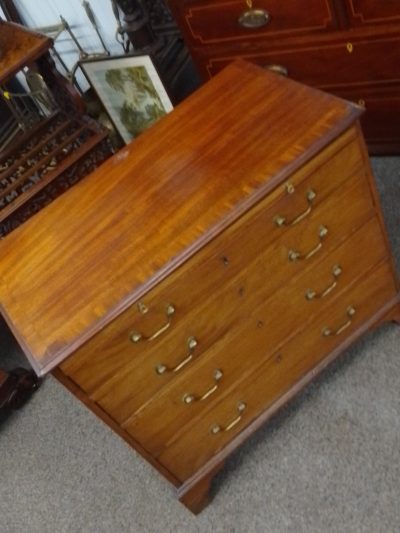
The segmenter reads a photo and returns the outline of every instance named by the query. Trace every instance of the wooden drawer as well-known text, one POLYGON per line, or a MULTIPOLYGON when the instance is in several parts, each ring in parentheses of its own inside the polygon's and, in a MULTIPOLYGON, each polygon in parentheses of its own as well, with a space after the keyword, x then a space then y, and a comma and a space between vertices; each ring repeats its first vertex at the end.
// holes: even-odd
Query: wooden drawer
POLYGON ((351 20, 351 24, 355 26, 384 24, 400 22, 400 3, 396 0, 392 1, 372 0, 346 0, 349 16, 351 20))
MULTIPOLYGON (((260 250, 260 256, 236 279, 230 284, 223 287, 213 300, 208 300, 204 306, 197 306, 197 312, 171 337, 153 348, 145 354, 132 355, 132 349, 128 347, 131 354, 131 362, 98 388, 91 393, 91 397, 119 422, 123 421, 152 398, 167 383, 175 380, 178 373, 169 372, 160 376, 154 370, 160 362, 169 367, 173 367, 186 357, 185 347, 188 336, 193 335, 198 341, 198 354, 180 371, 185 372, 191 366, 196 366, 207 353, 207 349, 229 332, 241 326, 243 318, 265 301, 266 297, 300 273, 312 268, 332 250, 372 216, 373 208, 364 176, 352 179, 336 194, 329 196, 323 208, 312 213, 305 224, 299 224, 288 229, 279 228, 282 232, 282 237, 264 251, 260 250), (318 248, 307 260, 289 261, 290 250, 309 251, 318 248), (322 224, 329 228, 327 236, 319 243, 318 233, 322 224), (352 207, 347 208, 351 197, 352 207)), ((265 228, 273 226, 272 217, 268 218, 265 228)), ((291 331, 282 332, 283 336, 291 331)))
POLYGON ((392 87, 379 88, 377 87, 365 87, 361 86, 353 89, 334 90, 336 95, 364 106, 367 112, 360 118, 364 133, 373 152, 374 145, 378 147, 386 143, 397 146, 397 151, 400 147, 400 83, 392 87))
POLYGON ((122 426, 153 455, 158 455, 167 447, 169 442, 182 427, 220 396, 229 393, 229 388, 261 362, 258 346, 264 346, 265 357, 276 351, 278 347, 319 314, 336 299, 351 284, 361 278, 387 255, 378 219, 374 218, 367 223, 348 240, 329 254, 325 259, 318 264, 318 268, 309 270, 285 283, 283 287, 255 309, 251 311, 249 316, 243 316, 242 323, 237 326, 231 334, 212 346, 199 363, 185 374, 178 377, 149 403, 126 421, 122 426), (310 299, 310 288, 317 293, 310 299), (337 268, 333 276, 332 271, 336 266, 340 266, 341 274, 337 268), (362 263, 357 265, 359 257, 363 257, 362 263), (316 270, 321 280, 316 281, 316 270))
POLYGON ((238 57, 251 61, 261 66, 269 68, 279 68, 291 78, 304 83, 326 89, 345 87, 362 82, 366 83, 377 82, 400 81, 400 64, 395 54, 388 54, 388 50, 400 50, 400 37, 392 36, 378 41, 361 41, 353 42, 345 41, 329 45, 314 44, 310 45, 298 45, 295 49, 278 51, 253 51, 249 53, 239 50, 235 53, 214 52, 208 59, 204 57, 203 62, 210 77, 225 67, 233 60, 238 57))
MULTIPOLYGON (((232 280, 272 242, 282 236, 284 229, 273 223, 275 215, 282 215, 288 219, 305 210, 308 206, 306 195, 310 188, 317 193, 311 204, 316 212, 326 199, 362 165, 362 155, 353 128, 288 180, 295 189, 295 194, 287 194, 287 183, 281 185, 247 215, 225 231, 224 235, 216 238, 198 254, 156 287, 141 300, 149 310, 147 314, 141 315, 136 304, 127 310, 62 364, 62 370, 79 384, 85 391, 90 393, 136 358, 138 364, 144 359, 151 359, 153 352, 162 350, 166 358, 171 361, 186 349, 186 340, 196 332, 190 328, 193 321, 198 325, 198 319, 194 315, 203 315, 202 306, 207 306, 207 300, 217 293, 232 280), (168 322, 164 314, 168 304, 173 304, 176 311, 170 319, 172 325, 151 342, 132 343, 129 339, 133 331, 144 331, 147 336, 168 322), (246 242, 246 253, 243 253, 243 242, 246 242), (194 307, 193 302, 199 302, 199 307, 194 307)), ((211 335, 208 329, 204 336, 210 342, 222 334, 223 330, 218 331, 211 335)))
POLYGON ((254 27, 251 23, 249 15, 249 9, 244 0, 227 0, 193 2, 186 8, 183 16, 189 36, 198 43, 205 44, 246 41, 262 37, 263 39, 274 36, 288 33, 297 34, 322 31, 336 27, 334 14, 327 0, 308 0, 307 9, 299 9, 298 2, 294 0, 287 0, 283 2, 279 0, 257 0, 252 9, 263 10, 264 18, 258 19, 262 25, 254 27))
POLYGON ((224 447, 251 422, 294 386, 301 378, 315 367, 318 363, 347 337, 373 315, 382 305, 396 294, 390 263, 384 263, 361 282, 356 284, 303 331, 292 339, 232 391, 229 397, 214 405, 199 417, 195 417, 181 432, 177 433, 174 442, 157 459, 182 481, 188 478, 224 447), (342 334, 325 337, 322 332, 327 327, 332 328, 332 332, 341 328, 348 323, 342 334), (345 312, 352 305, 357 311, 350 321, 345 312), (245 403, 245 410, 239 414, 237 408, 239 402, 245 403), (222 430, 214 434, 212 430, 217 424, 222 430), (230 424, 232 429, 224 431, 230 424))

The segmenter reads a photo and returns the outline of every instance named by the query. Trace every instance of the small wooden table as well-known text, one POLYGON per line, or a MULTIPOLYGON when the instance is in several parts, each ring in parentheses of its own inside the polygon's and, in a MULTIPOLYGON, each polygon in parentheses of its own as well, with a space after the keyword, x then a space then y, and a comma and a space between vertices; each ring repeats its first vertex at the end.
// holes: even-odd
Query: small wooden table
MULTIPOLYGON (((53 43, 52 39, 14 23, 6 22, 0 19, 0 87, 5 103, 10 104, 10 94, 7 90, 9 81, 24 67, 29 67, 44 79, 52 93, 58 108, 51 116, 42 118, 25 132, 21 131, 0 155, 0 238, 4 237, 90 172, 111 155, 111 150, 107 140, 107 132, 84 114, 83 101, 72 85, 58 73, 50 56, 49 51, 53 43)), ((38 386, 38 380, 32 372, 18 368, 8 373, 0 369, 0 408, 20 406, 38 386)))

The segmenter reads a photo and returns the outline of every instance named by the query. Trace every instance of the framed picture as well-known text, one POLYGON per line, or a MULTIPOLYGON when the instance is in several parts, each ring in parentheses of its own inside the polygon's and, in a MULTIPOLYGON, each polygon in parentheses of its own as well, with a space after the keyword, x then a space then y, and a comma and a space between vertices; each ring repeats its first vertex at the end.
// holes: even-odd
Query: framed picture
POLYGON ((171 102, 150 56, 146 55, 125 55, 117 57, 102 58, 80 62, 80 67, 104 106, 117 131, 126 144, 164 115, 173 109, 171 102))

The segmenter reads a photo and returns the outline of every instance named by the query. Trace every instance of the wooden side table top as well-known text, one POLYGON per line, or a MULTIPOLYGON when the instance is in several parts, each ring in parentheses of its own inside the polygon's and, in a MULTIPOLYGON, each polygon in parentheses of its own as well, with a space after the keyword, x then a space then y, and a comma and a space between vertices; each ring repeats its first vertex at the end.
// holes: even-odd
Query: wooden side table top
POLYGON ((52 45, 52 39, 31 30, 26 29, 16 24, 0 20, 0 83, 4 83, 18 72, 23 66, 27 65, 36 59, 48 50, 52 45))

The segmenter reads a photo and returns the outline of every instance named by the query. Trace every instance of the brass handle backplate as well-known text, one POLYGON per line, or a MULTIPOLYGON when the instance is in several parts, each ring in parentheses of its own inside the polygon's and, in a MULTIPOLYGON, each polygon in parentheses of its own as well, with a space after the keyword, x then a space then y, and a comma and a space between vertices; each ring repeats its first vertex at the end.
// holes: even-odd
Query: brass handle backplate
MULTIPOLYGON (((156 332, 151 335, 147 336, 142 333, 136 331, 132 331, 129 336, 132 343, 137 343, 142 340, 147 341, 152 341, 159 337, 163 333, 171 326, 172 318, 175 312, 175 308, 172 304, 168 304, 165 311, 166 319, 166 323, 159 328, 156 332)), ((143 314, 148 312, 148 310, 143 304, 139 304, 139 309, 143 314)))
POLYGON ((223 376, 223 372, 217 368, 213 373, 213 377, 216 383, 201 396, 197 396, 193 394, 188 393, 184 395, 182 399, 185 404, 189 405, 196 401, 204 401, 216 391, 223 376))
POLYGON ((322 334, 324 337, 335 336, 340 334, 351 325, 352 321, 353 318, 356 312, 355 308, 353 306, 349 306, 346 311, 347 316, 349 317, 347 321, 341 326, 336 330, 332 330, 328 327, 324 327, 322 331, 322 334))
POLYGON ((264 67, 265 69, 280 75, 286 77, 289 75, 289 71, 288 70, 285 66, 277 64, 266 64, 268 65, 264 65, 264 67))
POLYGON ((241 27, 248 29, 257 29, 265 26, 270 23, 271 18, 270 14, 266 10, 262 9, 256 9, 252 8, 243 12, 239 17, 238 22, 241 27))
POLYGON ((159 363, 155 368, 155 370, 158 375, 162 375, 169 372, 175 373, 182 369, 186 365, 193 359, 194 355, 194 351, 198 344, 197 340, 192 336, 187 339, 187 344, 188 350, 186 356, 179 364, 174 367, 169 367, 163 363, 159 363))
POLYGON ((316 198, 316 194, 313 190, 309 190, 306 195, 306 200, 307 198, 308 205, 307 209, 295 217, 293 220, 289 221, 283 216, 279 215, 275 216, 274 219, 275 224, 279 227, 288 226, 293 226, 301 221, 311 213, 313 206, 312 202, 316 198))
POLYGON ((289 250, 288 256, 290 261, 294 262, 298 260, 305 260, 310 258, 318 252, 322 248, 323 240, 326 236, 328 234, 328 230, 325 226, 321 225, 319 229, 318 234, 320 241, 313 249, 308 252, 304 253, 300 253, 300 252, 293 249, 289 250))
POLYGON ((335 265, 332 269, 332 274, 334 279, 331 284, 326 287, 322 292, 318 293, 312 289, 308 289, 305 294, 306 299, 310 301, 311 300, 324 297, 328 295, 337 285, 338 279, 342 273, 342 269, 339 265, 335 265))
POLYGON ((214 424, 210 429, 211 434, 215 435, 221 432, 226 432, 230 430, 240 422, 243 416, 245 410, 247 406, 246 406, 245 402, 241 401, 239 401, 237 405, 237 410, 239 414, 239 415, 226 426, 224 427, 218 424, 214 424))

